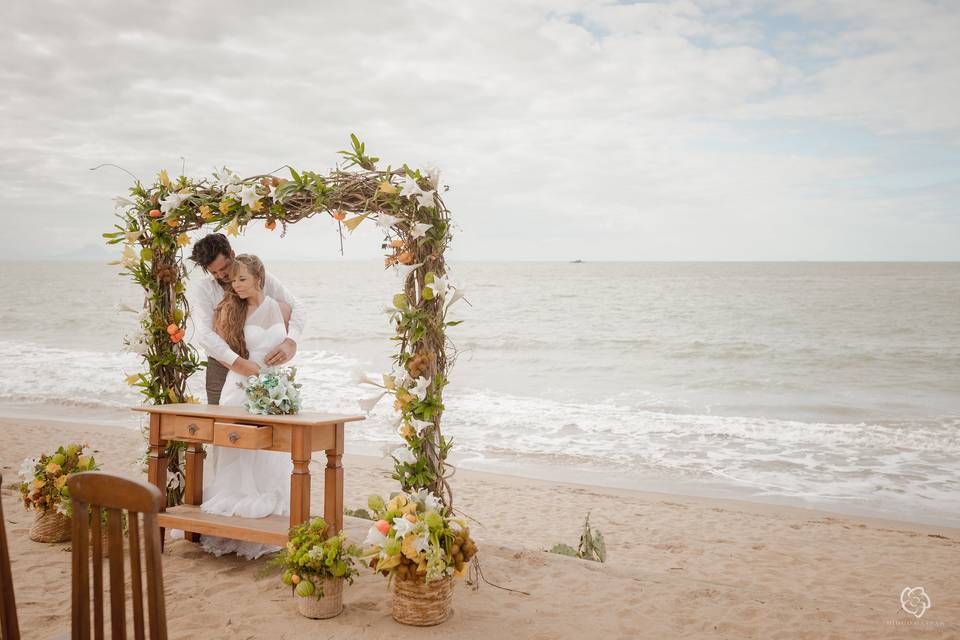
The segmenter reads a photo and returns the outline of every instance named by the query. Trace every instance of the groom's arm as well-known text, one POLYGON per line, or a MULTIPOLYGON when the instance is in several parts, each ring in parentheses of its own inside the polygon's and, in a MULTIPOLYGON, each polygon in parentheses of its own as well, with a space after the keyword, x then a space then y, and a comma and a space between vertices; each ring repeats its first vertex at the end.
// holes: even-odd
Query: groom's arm
POLYGON ((291 308, 291 313, 288 325, 287 339, 265 357, 265 363, 274 366, 282 364, 292 359, 297 349, 297 343, 300 339, 305 323, 305 316, 302 306, 294 295, 274 276, 268 272, 265 280, 264 293, 278 301, 288 304, 291 308))
POLYGON ((191 307, 196 332, 199 344, 209 357, 216 359, 229 369, 239 360, 239 355, 231 349, 227 343, 213 330, 213 314, 216 303, 213 293, 209 286, 202 286, 196 295, 191 307))

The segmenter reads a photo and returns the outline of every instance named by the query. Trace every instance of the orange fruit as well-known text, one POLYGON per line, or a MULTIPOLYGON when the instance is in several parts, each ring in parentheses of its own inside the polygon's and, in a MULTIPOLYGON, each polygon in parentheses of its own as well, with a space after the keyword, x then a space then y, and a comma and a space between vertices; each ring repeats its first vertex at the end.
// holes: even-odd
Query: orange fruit
POLYGON ((162 216, 162 212, 158 209, 154 209, 149 212, 149 216, 153 218, 158 218, 162 216))
POLYGON ((413 257, 412 253, 408 252, 403 252, 397 256, 397 260, 402 264, 411 264, 413 257))
POLYGON ((172 219, 167 221, 167 224, 172 228, 176 227, 179 223, 179 219, 172 219))
POLYGON ((166 329, 168 333, 168 334, 173 335, 179 331, 179 327, 175 324, 171 323, 166 329))
POLYGON ((273 220, 268 220, 265 225, 266 229, 273 231, 276 227, 276 222, 273 220))

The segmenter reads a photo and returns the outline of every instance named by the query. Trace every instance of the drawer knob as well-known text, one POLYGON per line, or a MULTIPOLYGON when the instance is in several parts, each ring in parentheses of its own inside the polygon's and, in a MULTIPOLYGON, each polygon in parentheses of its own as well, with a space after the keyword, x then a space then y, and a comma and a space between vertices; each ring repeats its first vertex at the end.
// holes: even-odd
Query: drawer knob
POLYGON ((195 435, 198 431, 199 430, 198 426, 194 423, 192 423, 188 426, 188 430, 191 435, 195 435))
POLYGON ((239 441, 241 439, 240 438, 239 434, 235 432, 231 432, 228 437, 228 438, 231 443, 235 443, 239 441))

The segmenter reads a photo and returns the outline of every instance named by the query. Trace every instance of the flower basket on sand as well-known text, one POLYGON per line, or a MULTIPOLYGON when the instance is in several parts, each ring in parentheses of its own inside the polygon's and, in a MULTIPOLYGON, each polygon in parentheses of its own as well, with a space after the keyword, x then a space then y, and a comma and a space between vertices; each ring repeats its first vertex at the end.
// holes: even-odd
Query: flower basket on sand
POLYGON ((19 488, 26 509, 33 509, 38 514, 29 534, 30 539, 37 542, 50 543, 66 542, 71 538, 71 501, 66 483, 69 476, 77 472, 93 470, 98 468, 93 457, 83 455, 83 445, 73 444, 66 447, 59 447, 53 455, 44 454, 37 458, 24 460, 18 473, 20 480, 19 488))
POLYGON ((345 533, 327 538, 327 525, 323 518, 318 517, 290 530, 289 541, 279 555, 268 564, 268 568, 283 568, 282 581, 293 590, 299 613, 305 617, 317 619, 331 618, 342 612, 343 606, 342 598, 344 581, 351 583, 358 572, 354 565, 355 548, 347 545, 345 533))
POLYGON ((370 529, 364 544, 367 548, 364 555, 373 569, 393 580, 392 617, 400 623, 417 626, 432 626, 443 622, 450 616, 454 578, 465 575, 468 563, 478 550, 463 520, 451 517, 449 511, 437 497, 424 488, 415 493, 396 493, 386 503, 380 496, 372 496, 367 503, 377 520, 370 529))

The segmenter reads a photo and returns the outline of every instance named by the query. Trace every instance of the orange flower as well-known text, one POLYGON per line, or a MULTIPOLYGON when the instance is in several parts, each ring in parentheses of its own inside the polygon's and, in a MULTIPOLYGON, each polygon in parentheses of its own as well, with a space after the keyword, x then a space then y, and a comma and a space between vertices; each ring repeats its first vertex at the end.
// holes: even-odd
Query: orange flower
POLYGON ((398 255, 396 260, 402 264, 408 265, 412 263, 413 257, 412 253, 408 252, 404 252, 398 255))
POLYGON ((346 215, 342 210, 338 210, 332 214, 334 219, 338 221, 342 221, 346 219, 346 215))
POLYGON ((202 205, 199 210, 200 215, 202 219, 207 220, 212 218, 210 206, 206 205, 202 205))
POLYGON ((271 231, 273 231, 276 227, 276 221, 274 220, 268 220, 265 224, 265 228, 271 231))
POLYGON ((404 246, 404 242, 402 240, 396 239, 398 240, 393 240, 390 242, 390 246, 394 248, 400 248, 404 246))
POLYGON ((167 224, 172 228, 176 228, 179 224, 179 220, 175 218, 173 219, 167 220, 167 224))
POLYGON ((391 266, 396 263, 396 258, 392 256, 386 256, 384 262, 385 266, 387 267, 391 266))

